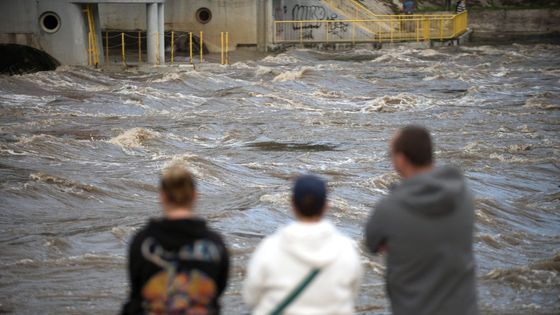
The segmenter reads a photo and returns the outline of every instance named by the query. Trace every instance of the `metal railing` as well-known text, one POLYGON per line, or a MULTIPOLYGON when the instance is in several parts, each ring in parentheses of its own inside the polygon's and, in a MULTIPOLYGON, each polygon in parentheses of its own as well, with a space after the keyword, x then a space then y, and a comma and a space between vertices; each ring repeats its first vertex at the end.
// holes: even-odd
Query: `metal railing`
POLYGON ((346 17, 359 20, 366 19, 375 18, 377 15, 371 11, 365 6, 357 0, 323 0, 329 7, 338 13, 346 17))
POLYGON ((453 39, 465 32, 468 24, 468 12, 457 14, 417 15, 380 15, 370 19, 324 20, 274 21, 274 43, 352 43, 377 42, 421 41, 453 39))
MULTIPOLYGON (((369 10, 365 5, 360 2, 356 0, 323 0, 328 7, 335 12, 339 14, 347 19, 351 19, 355 21, 375 19, 378 15, 369 10)), ((367 24, 363 24, 359 22, 355 22, 356 25, 353 27, 358 27, 366 32, 373 32, 369 28, 367 24)), ((379 27, 387 30, 391 26, 387 25, 379 24, 379 27)))
MULTIPOLYGON (((175 31, 171 30, 164 34, 165 43, 161 43, 159 39, 160 37, 158 32, 153 34, 155 40, 156 66, 163 63, 159 54, 160 50, 160 45, 166 45, 169 51, 169 58, 165 58, 172 64, 175 62, 186 62, 190 64, 205 62, 204 47, 205 40, 203 31, 196 33, 175 31), (181 48, 184 52, 182 56, 178 56, 177 46, 180 46, 179 42, 183 43, 181 48), (195 41, 195 36, 198 36, 195 41)), ((147 52, 146 44, 148 35, 144 31, 130 32, 124 32, 106 31, 102 33, 102 39, 105 56, 105 63, 110 63, 110 51, 112 56, 116 56, 115 52, 119 52, 118 57, 113 59, 113 61, 119 61, 125 66, 130 63, 142 63, 147 52)), ((220 32, 220 64, 225 65, 230 64, 229 51, 229 45, 230 41, 229 32, 220 32)), ((98 65, 92 63, 92 52, 97 48, 91 38, 88 44, 88 54, 91 65, 98 65)))

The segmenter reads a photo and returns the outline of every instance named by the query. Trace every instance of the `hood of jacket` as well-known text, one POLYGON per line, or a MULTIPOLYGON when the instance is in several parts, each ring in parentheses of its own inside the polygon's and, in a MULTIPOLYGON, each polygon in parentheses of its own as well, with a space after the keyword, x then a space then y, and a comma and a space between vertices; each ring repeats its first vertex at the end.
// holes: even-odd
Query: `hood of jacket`
POLYGON ((208 229, 205 221, 201 219, 193 218, 188 219, 172 220, 161 218, 150 220, 148 227, 152 232, 154 236, 161 244, 165 248, 177 248, 185 244, 185 240, 201 238, 205 236, 208 229))
POLYGON ((295 222, 280 230, 279 233, 281 248, 289 254, 306 264, 319 268, 327 265, 331 262, 335 260, 344 247, 349 245, 345 239, 336 229, 332 223, 323 220, 316 223, 309 223, 295 222))
POLYGON ((437 168, 432 171, 421 174, 409 179, 405 180, 393 190, 395 200, 407 208, 419 214, 431 216, 437 216, 450 214, 457 209, 458 204, 467 192, 464 178, 460 170, 449 166, 437 168))

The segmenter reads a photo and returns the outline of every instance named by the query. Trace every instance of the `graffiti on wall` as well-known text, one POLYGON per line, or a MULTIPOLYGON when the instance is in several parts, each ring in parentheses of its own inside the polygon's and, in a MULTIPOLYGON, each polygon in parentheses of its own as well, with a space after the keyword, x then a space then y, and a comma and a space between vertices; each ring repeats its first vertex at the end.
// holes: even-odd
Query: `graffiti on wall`
MULTIPOLYGON (((341 22, 331 22, 327 24, 327 32, 333 36, 339 38, 343 38, 345 33, 347 32, 350 25, 349 23, 341 22)), ((335 16, 330 18, 326 20, 337 20, 335 16)))
MULTIPOLYGON (((308 23, 297 24, 293 24, 292 30, 302 32, 301 37, 304 39, 314 39, 314 30, 318 30, 322 28, 328 33, 331 38, 343 38, 345 33, 348 32, 349 27, 349 23, 341 22, 332 22, 328 23, 314 22, 306 22, 308 23)), ((298 21, 304 20, 321 21, 334 21, 340 19, 336 13, 331 13, 323 6, 319 4, 315 5, 316 4, 295 4, 291 10, 291 20, 298 21)), ((319 3, 321 0, 317 0, 319 3)))

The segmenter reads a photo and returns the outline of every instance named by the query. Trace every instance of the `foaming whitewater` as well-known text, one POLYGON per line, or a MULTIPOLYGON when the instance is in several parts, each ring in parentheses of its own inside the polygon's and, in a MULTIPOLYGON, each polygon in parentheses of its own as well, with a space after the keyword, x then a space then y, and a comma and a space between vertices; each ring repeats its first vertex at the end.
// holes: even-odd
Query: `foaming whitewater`
MULTIPOLYGON (((461 166, 476 197, 476 230, 475 241, 480 303, 483 314, 560 314, 560 64, 560 45, 512 45, 498 46, 449 47, 423 50, 408 49, 332 51, 293 50, 259 59, 234 62, 231 66, 210 66, 194 69, 173 65, 146 72, 132 68, 117 72, 65 66, 54 71, 0 78, 0 268, 0 314, 115 314, 127 293, 126 254, 128 241, 149 217, 159 216, 158 174, 169 163, 186 163, 198 180, 200 198, 196 211, 225 237, 233 255, 232 278, 224 301, 224 314, 247 314, 240 295, 241 283, 250 254, 261 239, 291 220, 290 185, 298 174, 314 172, 328 179, 331 202, 328 217, 345 233, 360 242, 364 222, 375 203, 400 179, 391 167, 386 146, 395 128, 410 123, 427 125, 434 133, 437 161, 461 166)), ((362 246, 361 251, 366 272, 357 305, 358 314, 389 314, 384 288, 384 257, 370 257, 362 246)))

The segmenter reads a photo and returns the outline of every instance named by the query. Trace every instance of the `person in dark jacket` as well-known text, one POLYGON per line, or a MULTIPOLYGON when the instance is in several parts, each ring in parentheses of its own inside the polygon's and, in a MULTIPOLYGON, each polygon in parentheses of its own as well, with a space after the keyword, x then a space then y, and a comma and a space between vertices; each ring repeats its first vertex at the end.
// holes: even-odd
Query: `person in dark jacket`
POLYGON ((185 168, 175 165, 164 170, 160 185, 160 198, 164 214, 162 218, 150 220, 134 237, 130 245, 128 265, 130 281, 130 295, 122 310, 122 315, 151 314, 173 314, 216 315, 220 313, 219 299, 226 287, 229 267, 229 256, 225 245, 220 236, 208 228, 205 221, 194 216, 193 207, 197 196, 193 177, 185 168))
POLYGON ((474 211, 473 198, 462 174, 458 169, 447 166, 434 168, 431 137, 429 133, 424 127, 408 126, 397 132, 392 141, 390 152, 395 169, 403 177, 403 181, 392 189, 389 195, 378 202, 365 227, 365 242, 368 249, 375 253, 387 251, 386 286, 394 315, 478 315, 473 248, 474 211))

